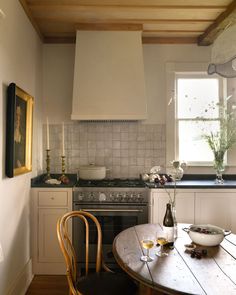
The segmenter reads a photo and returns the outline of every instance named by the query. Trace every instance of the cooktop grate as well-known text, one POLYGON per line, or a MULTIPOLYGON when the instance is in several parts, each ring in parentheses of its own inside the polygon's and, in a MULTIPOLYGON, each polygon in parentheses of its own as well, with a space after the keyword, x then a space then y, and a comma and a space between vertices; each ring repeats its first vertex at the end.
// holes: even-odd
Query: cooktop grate
POLYGON ((115 178, 117 179, 112 179, 94 180, 83 180, 81 179, 77 182, 76 186, 79 187, 145 187, 145 183, 140 179, 121 179, 115 178))

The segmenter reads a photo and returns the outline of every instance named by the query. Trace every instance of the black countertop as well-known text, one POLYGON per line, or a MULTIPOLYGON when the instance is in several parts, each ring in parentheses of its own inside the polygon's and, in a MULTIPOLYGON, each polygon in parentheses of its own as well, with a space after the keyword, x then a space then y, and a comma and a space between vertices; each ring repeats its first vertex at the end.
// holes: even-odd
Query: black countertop
MULTIPOLYGON (((76 174, 66 174, 66 175, 69 179, 69 183, 67 184, 62 184, 64 183, 58 184, 51 184, 45 183, 44 178, 45 180, 46 174, 43 174, 31 179, 31 187, 37 187, 54 188, 70 188, 74 187, 77 181, 77 177, 76 174)), ((51 178, 56 179, 60 179, 58 178, 62 175, 60 174, 51 174, 51 178)))
MULTIPOLYGON (((211 189, 218 188, 216 189, 232 188, 236 188, 236 179, 235 181, 231 180, 227 180, 222 184, 216 184, 214 180, 185 180, 181 181, 177 181, 176 184, 176 188, 188 189, 197 188, 211 189)), ((152 188, 162 189, 164 187, 162 186, 157 185, 154 183, 146 183, 147 187, 152 188)), ((175 186, 173 182, 171 183, 167 183, 165 184, 165 188, 174 188, 175 186)))
MULTIPOLYGON (((215 181, 215 175, 213 175, 185 174, 181 181, 177 181, 176 184, 176 188, 188 189, 197 188, 211 189, 218 188, 216 189, 232 188, 236 188, 236 175, 223 175, 224 183, 222 184, 216 184, 215 181)), ((151 188, 155 188, 160 189, 164 187, 162 186, 154 183, 146 182, 147 187, 151 188)), ((173 182, 168 182, 165 184, 165 188, 173 188, 175 187, 175 183, 173 182)))
MULTIPOLYGON (((223 175, 224 183, 222 184, 215 184, 215 175, 185 174, 181 181, 176 182, 176 188, 187 189, 198 188, 211 189, 215 189, 236 188, 236 175, 223 175)), ((76 174, 66 174, 70 180, 68 184, 49 184, 45 183, 44 179, 47 174, 43 174, 31 179, 31 187, 39 187, 56 188, 60 188, 62 187, 67 188, 71 188, 75 186, 77 182, 77 178, 76 174)), ((145 182, 146 187, 151 188, 161 189, 164 187, 155 183, 145 182)), ((165 184, 165 188, 175 188, 175 182, 168 182, 165 184)), ((60 174, 52 174, 51 177, 57 179, 60 177, 60 174)))

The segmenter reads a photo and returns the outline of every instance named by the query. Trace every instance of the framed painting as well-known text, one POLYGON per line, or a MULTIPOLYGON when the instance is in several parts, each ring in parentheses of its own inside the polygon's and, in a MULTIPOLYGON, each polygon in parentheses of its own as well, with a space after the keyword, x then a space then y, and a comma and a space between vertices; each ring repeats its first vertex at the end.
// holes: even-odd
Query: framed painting
POLYGON ((9 177, 13 177, 17 175, 29 172, 32 170, 32 140, 33 108, 33 104, 34 100, 33 97, 20 88, 14 83, 12 83, 8 86, 7 93, 7 105, 6 128, 6 175, 9 177))

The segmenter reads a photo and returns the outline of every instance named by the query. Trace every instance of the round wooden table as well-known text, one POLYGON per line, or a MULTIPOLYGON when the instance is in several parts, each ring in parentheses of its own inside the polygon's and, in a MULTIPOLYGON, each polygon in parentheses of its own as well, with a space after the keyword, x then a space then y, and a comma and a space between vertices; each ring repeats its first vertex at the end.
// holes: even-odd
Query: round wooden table
POLYGON ((184 245, 191 242, 187 233, 181 229, 189 225, 183 224, 178 224, 178 237, 175 242, 173 250, 169 250, 169 255, 165 257, 159 257, 154 254, 159 248, 155 246, 150 251, 150 255, 154 256, 154 261, 150 262, 142 262, 140 258, 146 250, 143 250, 140 242, 144 234, 148 233, 155 237, 157 232, 163 233, 160 225, 156 224, 144 224, 129 228, 120 233, 115 239, 113 245, 113 253, 118 263, 125 272, 139 282, 151 288, 162 292, 165 294, 196 294, 229 295, 236 294, 236 235, 232 234, 226 237, 220 245, 215 247, 200 247, 208 250, 207 256, 200 259, 195 258, 191 258, 190 254, 185 251, 184 245))

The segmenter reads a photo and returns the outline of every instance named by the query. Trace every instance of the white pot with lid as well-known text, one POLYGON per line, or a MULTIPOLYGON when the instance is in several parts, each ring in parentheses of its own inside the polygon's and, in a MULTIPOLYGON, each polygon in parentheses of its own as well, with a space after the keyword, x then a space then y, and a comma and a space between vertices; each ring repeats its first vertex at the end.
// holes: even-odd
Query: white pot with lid
POLYGON ((105 166, 97 166, 93 164, 89 164, 91 165, 81 166, 80 165, 79 172, 79 178, 86 180, 101 180, 105 178, 106 176, 106 170, 107 170, 105 166))

